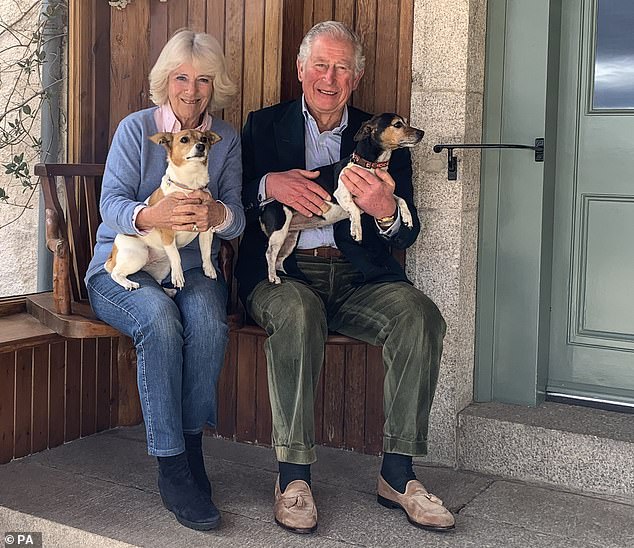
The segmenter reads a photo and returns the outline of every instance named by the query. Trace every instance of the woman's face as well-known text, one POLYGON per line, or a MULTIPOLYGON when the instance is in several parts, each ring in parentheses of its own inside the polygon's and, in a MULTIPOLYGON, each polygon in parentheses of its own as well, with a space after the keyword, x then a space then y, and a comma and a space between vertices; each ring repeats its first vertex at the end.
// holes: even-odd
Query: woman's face
POLYGON ((172 109, 183 129, 193 129, 200 124, 201 116, 207 109, 213 93, 213 80, 211 75, 197 72, 192 63, 184 63, 179 66, 169 75, 168 88, 168 98, 172 109))

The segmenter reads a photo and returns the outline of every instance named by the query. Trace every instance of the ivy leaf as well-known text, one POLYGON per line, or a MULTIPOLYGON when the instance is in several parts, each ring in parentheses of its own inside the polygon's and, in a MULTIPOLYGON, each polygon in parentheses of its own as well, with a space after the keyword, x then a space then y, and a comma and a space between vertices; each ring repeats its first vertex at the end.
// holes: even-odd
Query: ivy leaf
POLYGON ((23 110, 24 114, 29 115, 31 114, 31 109, 29 105, 24 105, 22 108, 22 112, 23 110))

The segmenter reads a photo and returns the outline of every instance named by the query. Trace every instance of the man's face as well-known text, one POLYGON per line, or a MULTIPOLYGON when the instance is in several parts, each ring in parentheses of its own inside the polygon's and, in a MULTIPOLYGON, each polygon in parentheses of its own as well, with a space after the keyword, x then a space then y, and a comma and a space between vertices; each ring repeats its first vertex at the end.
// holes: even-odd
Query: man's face
POLYGON ((363 73, 354 76, 354 50, 352 44, 346 41, 325 36, 320 36, 314 40, 311 52, 303 66, 297 61, 298 75, 309 111, 318 120, 341 114, 352 93, 357 87, 363 73))

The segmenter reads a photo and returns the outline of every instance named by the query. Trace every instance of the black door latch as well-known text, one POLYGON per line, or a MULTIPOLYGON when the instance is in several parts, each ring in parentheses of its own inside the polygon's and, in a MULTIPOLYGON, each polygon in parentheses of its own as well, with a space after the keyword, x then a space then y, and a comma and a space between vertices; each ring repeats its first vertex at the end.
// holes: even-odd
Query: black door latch
POLYGON ((457 158, 453 153, 453 149, 477 148, 484 149, 497 148, 530 149, 535 151, 535 162, 544 162, 544 138, 535 138, 535 145, 511 144, 440 144, 434 145, 433 150, 436 153, 440 153, 443 149, 447 149, 448 160, 447 163, 447 180, 457 180, 457 158))

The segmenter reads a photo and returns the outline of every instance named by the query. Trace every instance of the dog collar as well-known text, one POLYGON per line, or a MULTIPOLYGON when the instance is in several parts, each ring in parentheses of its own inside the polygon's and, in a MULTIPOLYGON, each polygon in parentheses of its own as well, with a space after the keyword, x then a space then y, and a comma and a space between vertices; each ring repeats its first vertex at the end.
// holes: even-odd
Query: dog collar
POLYGON ((167 181, 168 183, 168 185, 173 185, 179 188, 186 190, 192 190, 191 188, 187 186, 177 182, 168 177, 167 181))
POLYGON ((378 162, 371 162, 361 157, 353 151, 351 158, 352 163, 368 169, 382 169, 388 167, 390 161, 378 162))

